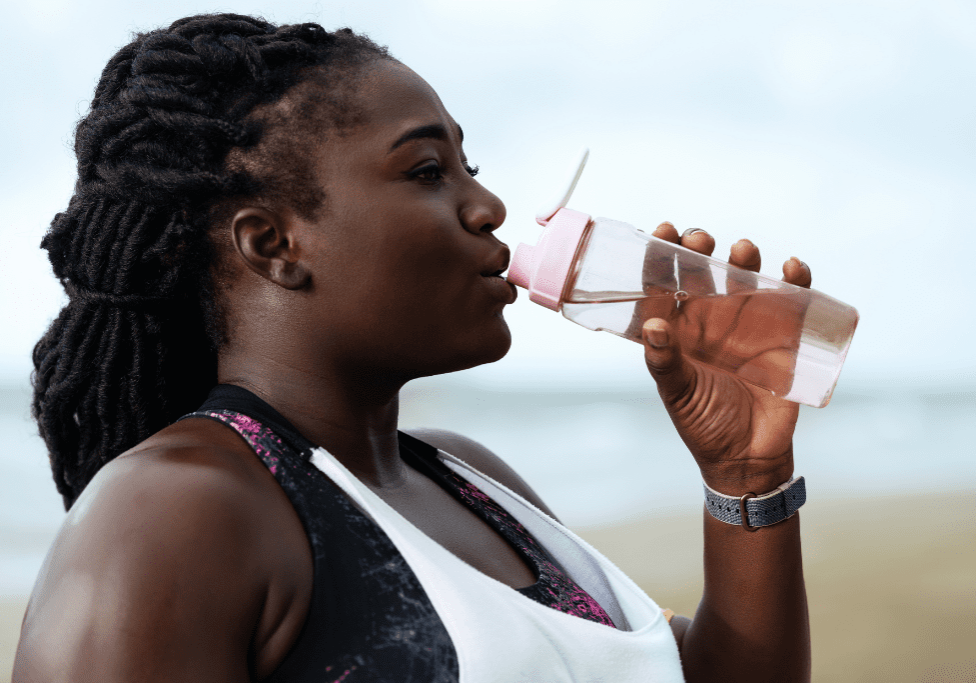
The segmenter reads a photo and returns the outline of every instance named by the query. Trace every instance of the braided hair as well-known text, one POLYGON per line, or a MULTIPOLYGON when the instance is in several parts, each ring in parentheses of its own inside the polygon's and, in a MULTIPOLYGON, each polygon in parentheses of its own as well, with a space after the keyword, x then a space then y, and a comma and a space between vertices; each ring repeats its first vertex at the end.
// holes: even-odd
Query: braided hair
POLYGON ((266 146, 289 143, 281 128, 322 127, 322 110, 332 125, 349 123, 351 104, 334 93, 355 68, 373 59, 390 58, 385 49, 346 28, 330 33, 315 24, 276 26, 261 19, 229 13, 186 17, 165 28, 138 35, 109 61, 100 78, 88 114, 77 124, 75 141, 79 175, 66 211, 56 214, 41 244, 70 299, 33 350, 32 413, 49 451, 54 480, 68 510, 102 465, 200 404, 217 380, 217 350, 227 339, 215 285, 219 251, 211 229, 238 199, 258 196, 285 199, 301 214, 313 212, 323 199, 294 144, 288 155, 269 153, 266 146), (310 82, 334 88, 305 88, 318 94, 287 121, 266 112, 290 90, 310 82))

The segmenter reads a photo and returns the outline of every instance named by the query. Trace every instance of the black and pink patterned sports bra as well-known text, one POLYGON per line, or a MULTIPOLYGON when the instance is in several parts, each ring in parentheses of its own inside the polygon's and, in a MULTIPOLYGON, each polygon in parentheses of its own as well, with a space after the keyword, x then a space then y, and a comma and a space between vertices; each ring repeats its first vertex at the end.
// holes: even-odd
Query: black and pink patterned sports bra
MULTIPOLYGON (((234 429, 250 446, 284 489, 300 519, 310 543, 313 560, 313 592, 308 616, 295 645, 268 681, 275 683, 354 683, 358 681, 387 681, 401 683, 445 683, 458 681, 458 659, 449 635, 419 581, 391 540, 309 461, 315 447, 272 407, 248 390, 232 385, 217 385, 199 410, 181 418, 201 417, 218 421, 234 429)), ((537 583, 517 591, 535 601, 562 612, 614 627, 604 608, 562 571, 547 552, 518 522, 488 496, 443 464, 437 456, 437 449, 401 432, 399 438, 401 456, 408 465, 429 477, 483 519, 513 547, 534 571, 537 583)))

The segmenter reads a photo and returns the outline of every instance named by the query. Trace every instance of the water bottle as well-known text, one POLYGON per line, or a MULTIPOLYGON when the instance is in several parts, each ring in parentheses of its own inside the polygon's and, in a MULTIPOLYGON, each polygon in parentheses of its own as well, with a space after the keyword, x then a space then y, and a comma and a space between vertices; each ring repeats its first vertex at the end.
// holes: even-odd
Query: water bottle
POLYGON ((529 291, 529 299, 588 329, 608 332, 641 343, 642 324, 651 317, 668 320, 684 355, 719 369, 788 400, 821 408, 830 401, 859 318, 856 309, 818 291, 800 287, 725 263, 653 236, 623 222, 601 218, 565 208, 589 155, 585 152, 566 191, 536 219, 545 229, 536 245, 519 244, 512 259, 507 280, 529 291))

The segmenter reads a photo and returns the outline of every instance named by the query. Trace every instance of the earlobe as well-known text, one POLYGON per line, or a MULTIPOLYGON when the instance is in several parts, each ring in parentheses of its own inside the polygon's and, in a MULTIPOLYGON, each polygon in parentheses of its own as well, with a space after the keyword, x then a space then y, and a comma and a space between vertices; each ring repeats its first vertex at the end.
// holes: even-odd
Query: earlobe
POLYGON ((236 251, 250 270, 265 279, 289 290, 301 289, 307 285, 311 278, 311 273, 306 265, 300 258, 295 226, 279 213, 258 207, 248 207, 236 212, 231 223, 231 237, 236 251))
POLYGON ((268 278, 286 289, 295 290, 301 289, 307 286, 311 278, 311 274, 301 261, 297 261, 291 262, 277 259, 272 262, 272 276, 268 278))

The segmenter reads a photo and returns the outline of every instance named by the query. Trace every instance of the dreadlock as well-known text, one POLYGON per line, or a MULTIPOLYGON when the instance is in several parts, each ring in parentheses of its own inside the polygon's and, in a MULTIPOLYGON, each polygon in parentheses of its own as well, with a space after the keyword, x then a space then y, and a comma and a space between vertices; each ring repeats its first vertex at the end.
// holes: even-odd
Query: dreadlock
MULTIPOLYGON (((68 510, 97 471, 108 461, 199 405, 216 382, 217 350, 226 339, 212 273, 218 251, 210 234, 216 208, 243 197, 282 195, 304 214, 323 201, 297 153, 282 165, 278 154, 258 153, 258 142, 283 139, 274 116, 261 114, 298 84, 323 81, 323 74, 354 73, 354 67, 375 58, 390 58, 384 48, 346 28, 330 33, 315 24, 276 26, 257 18, 232 14, 188 16, 165 28, 138 35, 108 62, 98 83, 88 114, 78 123, 74 140, 79 175, 68 208, 55 216, 41 244, 70 299, 33 350, 33 415, 48 449, 55 482, 68 510), (254 151, 257 163, 229 163, 230 151, 254 151), (270 168, 262 159, 278 159, 279 168, 270 168)), ((339 96, 320 93, 333 124, 349 117, 339 96)), ((298 110, 307 125, 314 118, 315 102, 298 110)))

